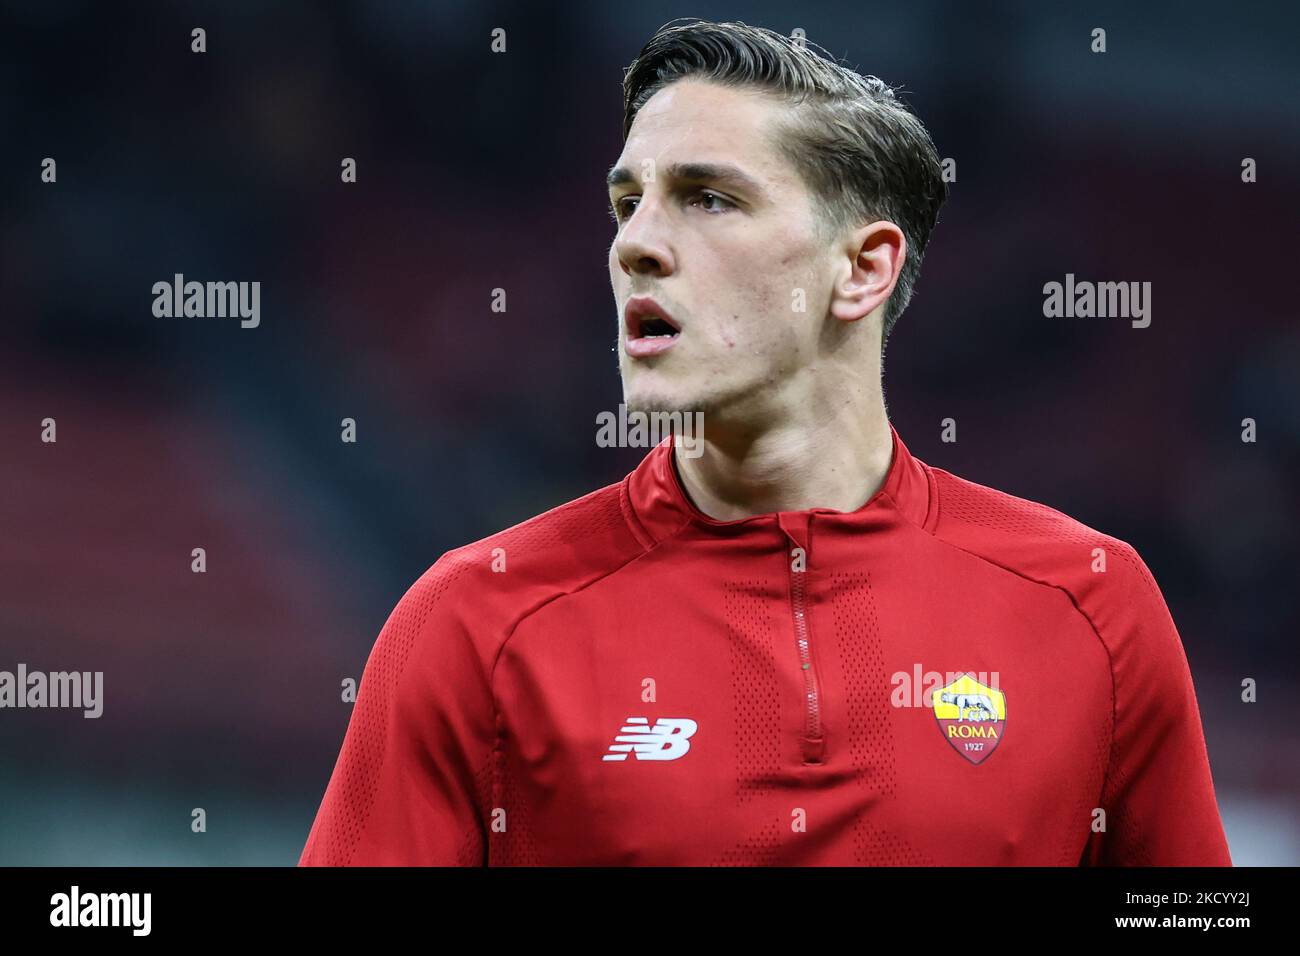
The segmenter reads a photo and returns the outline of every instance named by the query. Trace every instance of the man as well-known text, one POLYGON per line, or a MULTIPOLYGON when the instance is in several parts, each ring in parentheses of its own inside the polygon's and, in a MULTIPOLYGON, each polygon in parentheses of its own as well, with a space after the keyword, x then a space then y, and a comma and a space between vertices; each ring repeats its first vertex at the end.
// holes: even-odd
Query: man
POLYGON ((738 24, 691 23, 662 28, 625 74, 624 149, 608 178, 617 231, 609 256, 625 402, 630 410, 703 414, 703 444, 698 458, 676 453, 671 438, 652 450, 627 479, 440 558, 403 596, 375 643, 338 762, 301 857, 300 864, 568 865, 845 864, 1229 864, 1193 688, 1180 640, 1157 586, 1134 548, 1051 509, 964 480, 913 458, 886 416, 880 381, 882 344, 909 299, 945 191, 936 152, 922 125, 877 78, 863 78, 776 34, 738 24))

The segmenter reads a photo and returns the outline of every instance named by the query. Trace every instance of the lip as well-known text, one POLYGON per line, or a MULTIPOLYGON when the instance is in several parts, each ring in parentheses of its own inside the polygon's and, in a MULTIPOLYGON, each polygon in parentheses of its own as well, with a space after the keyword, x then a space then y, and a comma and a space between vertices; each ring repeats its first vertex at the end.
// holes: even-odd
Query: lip
POLYGON ((629 297, 624 307, 624 350, 630 357, 637 358, 660 354, 674 346, 680 337, 681 327, 679 322, 650 295, 629 297), (642 323, 648 317, 660 318, 676 329, 677 333, 671 336, 642 336, 642 323))

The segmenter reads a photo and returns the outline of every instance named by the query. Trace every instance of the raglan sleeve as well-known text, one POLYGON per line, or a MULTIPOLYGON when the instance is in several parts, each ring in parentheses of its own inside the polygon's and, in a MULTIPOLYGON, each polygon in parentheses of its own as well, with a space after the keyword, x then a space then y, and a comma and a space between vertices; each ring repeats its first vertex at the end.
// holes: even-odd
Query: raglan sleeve
POLYGON ((1110 653, 1114 692, 1113 739, 1101 798, 1106 830, 1091 834, 1083 862, 1093 865, 1200 866, 1232 866, 1217 802, 1196 695, 1184 647, 1162 593, 1141 556, 1127 543, 1117 542, 1110 559, 1110 596, 1104 601, 1096 623, 1110 653))
POLYGON ((490 764, 494 741, 494 716, 489 679, 468 629, 468 598, 451 553, 442 556, 401 598, 380 631, 367 660, 342 746, 299 860, 298 866, 476 866, 486 862, 485 805, 490 799, 490 764))

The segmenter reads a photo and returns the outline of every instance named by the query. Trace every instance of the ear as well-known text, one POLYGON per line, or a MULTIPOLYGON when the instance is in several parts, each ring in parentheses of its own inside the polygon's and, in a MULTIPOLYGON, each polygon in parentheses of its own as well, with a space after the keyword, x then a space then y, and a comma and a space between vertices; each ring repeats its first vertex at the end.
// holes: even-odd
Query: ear
POLYGON ((834 317, 843 321, 857 321, 873 313, 887 301, 897 282, 907 251, 905 238, 900 228, 892 222, 881 220, 862 227, 851 234, 843 247, 843 256, 831 295, 830 310, 834 317))

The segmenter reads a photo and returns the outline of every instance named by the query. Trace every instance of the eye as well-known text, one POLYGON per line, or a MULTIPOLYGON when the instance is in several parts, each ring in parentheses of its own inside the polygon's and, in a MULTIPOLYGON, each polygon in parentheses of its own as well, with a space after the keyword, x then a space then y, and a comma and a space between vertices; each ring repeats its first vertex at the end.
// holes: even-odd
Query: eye
MULTIPOLYGON (((708 189, 700 189, 689 203, 693 205, 701 201, 712 201, 712 208, 705 207, 710 214, 719 214, 726 209, 735 208, 735 204, 721 195, 708 189)), ((610 211, 611 219, 619 225, 635 211, 635 205, 630 210, 626 203, 638 201, 639 197, 630 195, 622 197, 614 202, 610 211)))
POLYGON ((720 208, 734 208, 734 204, 722 196, 710 190, 702 190, 696 195, 701 199, 711 199, 724 205, 720 208))
POLYGON ((639 197, 633 196, 625 196, 615 201, 612 205, 610 212, 611 219, 616 223, 620 223, 632 213, 626 209, 625 203, 629 200, 634 200, 639 197))

